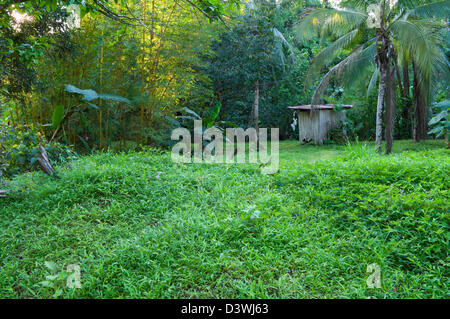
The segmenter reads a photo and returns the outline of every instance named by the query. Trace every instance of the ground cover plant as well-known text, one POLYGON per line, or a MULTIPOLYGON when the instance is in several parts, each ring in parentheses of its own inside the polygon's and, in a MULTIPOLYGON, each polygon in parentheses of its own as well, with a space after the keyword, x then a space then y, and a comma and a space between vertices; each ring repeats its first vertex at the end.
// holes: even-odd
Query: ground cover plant
POLYGON ((398 141, 391 156, 377 155, 373 143, 348 146, 302 146, 290 141, 280 144, 280 172, 273 175, 262 175, 256 164, 177 164, 170 161, 170 154, 156 150, 118 154, 101 153, 77 159, 57 167, 59 179, 53 179, 41 172, 32 172, 15 177, 8 186, 12 193, 0 202, 0 297, 5 298, 40 298, 44 297, 83 298, 177 298, 185 297, 239 298, 444 298, 448 297, 449 171, 449 151, 443 147, 443 140, 418 143, 398 141), (367 265, 377 263, 381 271, 381 289, 367 289, 367 265), (68 264, 78 264, 81 271, 81 289, 69 289, 66 284, 68 264))

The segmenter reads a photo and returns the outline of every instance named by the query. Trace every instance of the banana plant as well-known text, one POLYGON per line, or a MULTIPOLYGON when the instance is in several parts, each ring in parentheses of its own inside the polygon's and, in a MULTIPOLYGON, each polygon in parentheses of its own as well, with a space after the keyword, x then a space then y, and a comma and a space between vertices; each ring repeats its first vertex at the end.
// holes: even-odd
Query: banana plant
MULTIPOLYGON (((130 100, 121 96, 110 94, 98 94, 95 90, 89 89, 81 89, 76 87, 72 85, 66 84, 64 90, 70 93, 77 94, 81 96, 81 101, 85 103, 91 107, 95 109, 100 109, 100 107, 91 102, 97 100, 101 100, 121 102, 131 104, 130 100)), ((51 125, 55 131, 50 141, 54 139, 58 132, 61 127, 61 125, 65 118, 66 118, 77 109, 73 108, 71 112, 65 112, 65 109, 63 105, 59 105, 54 108, 52 119, 52 123, 51 125)))
POLYGON ((73 93, 81 95, 83 101, 92 107, 99 110, 99 106, 95 105, 96 104, 91 103, 91 101, 100 99, 101 100, 107 100, 112 101, 123 102, 131 105, 131 101, 126 98, 117 95, 109 94, 100 94, 95 91, 91 89, 80 89, 72 85, 66 84, 65 86, 65 90, 70 93, 73 93))

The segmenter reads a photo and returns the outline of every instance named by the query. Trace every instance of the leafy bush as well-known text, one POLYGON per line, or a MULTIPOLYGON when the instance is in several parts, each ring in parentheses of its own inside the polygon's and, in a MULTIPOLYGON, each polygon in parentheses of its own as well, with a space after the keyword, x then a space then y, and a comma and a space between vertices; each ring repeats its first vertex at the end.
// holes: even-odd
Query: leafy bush
POLYGON ((353 123, 350 119, 349 121, 347 118, 345 122, 341 122, 336 125, 336 127, 330 129, 327 135, 327 140, 333 142, 337 144, 346 144, 348 140, 351 140, 357 138, 357 135, 354 135, 354 130, 353 123))
POLYGON ((442 137, 446 138, 447 146, 450 146, 450 136, 448 133, 450 129, 450 115, 448 112, 450 108, 450 100, 445 100, 439 103, 434 106, 435 114, 428 124, 433 128, 427 134, 434 134, 437 138, 442 137))
POLYGON ((140 146, 137 142, 128 140, 124 140, 122 141, 117 141, 111 142, 109 146, 108 147, 108 151, 113 153, 128 152, 136 151, 140 150, 140 146))
POLYGON ((42 145, 46 150, 51 161, 58 162, 64 161, 68 157, 76 155, 69 147, 58 143, 46 141, 45 137, 33 126, 11 126, 0 123, 0 176, 4 175, 8 177, 20 173, 36 169, 38 159, 40 155, 39 145, 42 145))

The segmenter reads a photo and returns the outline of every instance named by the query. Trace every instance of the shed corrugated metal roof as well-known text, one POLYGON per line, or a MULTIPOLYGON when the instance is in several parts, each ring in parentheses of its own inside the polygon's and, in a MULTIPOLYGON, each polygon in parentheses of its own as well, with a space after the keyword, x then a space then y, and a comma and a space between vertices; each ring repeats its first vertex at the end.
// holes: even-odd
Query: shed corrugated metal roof
MULTIPOLYGON (((287 107, 290 109, 301 110, 311 110, 311 105, 300 105, 298 106, 291 106, 287 107)), ((332 104, 327 104, 323 105, 315 105, 316 109, 320 109, 319 110, 323 109, 327 110, 334 109, 334 105, 332 104)), ((352 108, 352 105, 342 105, 343 108, 352 108)))

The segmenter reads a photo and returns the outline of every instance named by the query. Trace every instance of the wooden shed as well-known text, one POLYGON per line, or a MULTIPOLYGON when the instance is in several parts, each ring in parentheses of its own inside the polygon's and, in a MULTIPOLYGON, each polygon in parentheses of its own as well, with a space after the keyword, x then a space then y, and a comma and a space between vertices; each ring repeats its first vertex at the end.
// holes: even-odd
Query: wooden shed
MULTIPOLYGON (((308 142, 312 140, 317 144, 323 144, 324 139, 326 139, 328 133, 331 129, 336 127, 345 120, 345 112, 339 112, 334 109, 334 105, 330 104, 323 105, 315 105, 315 109, 311 112, 311 105, 290 106, 288 108, 296 111, 298 117, 299 135, 299 143, 308 142)), ((342 108, 347 109, 351 108, 353 105, 342 105, 342 108)))

